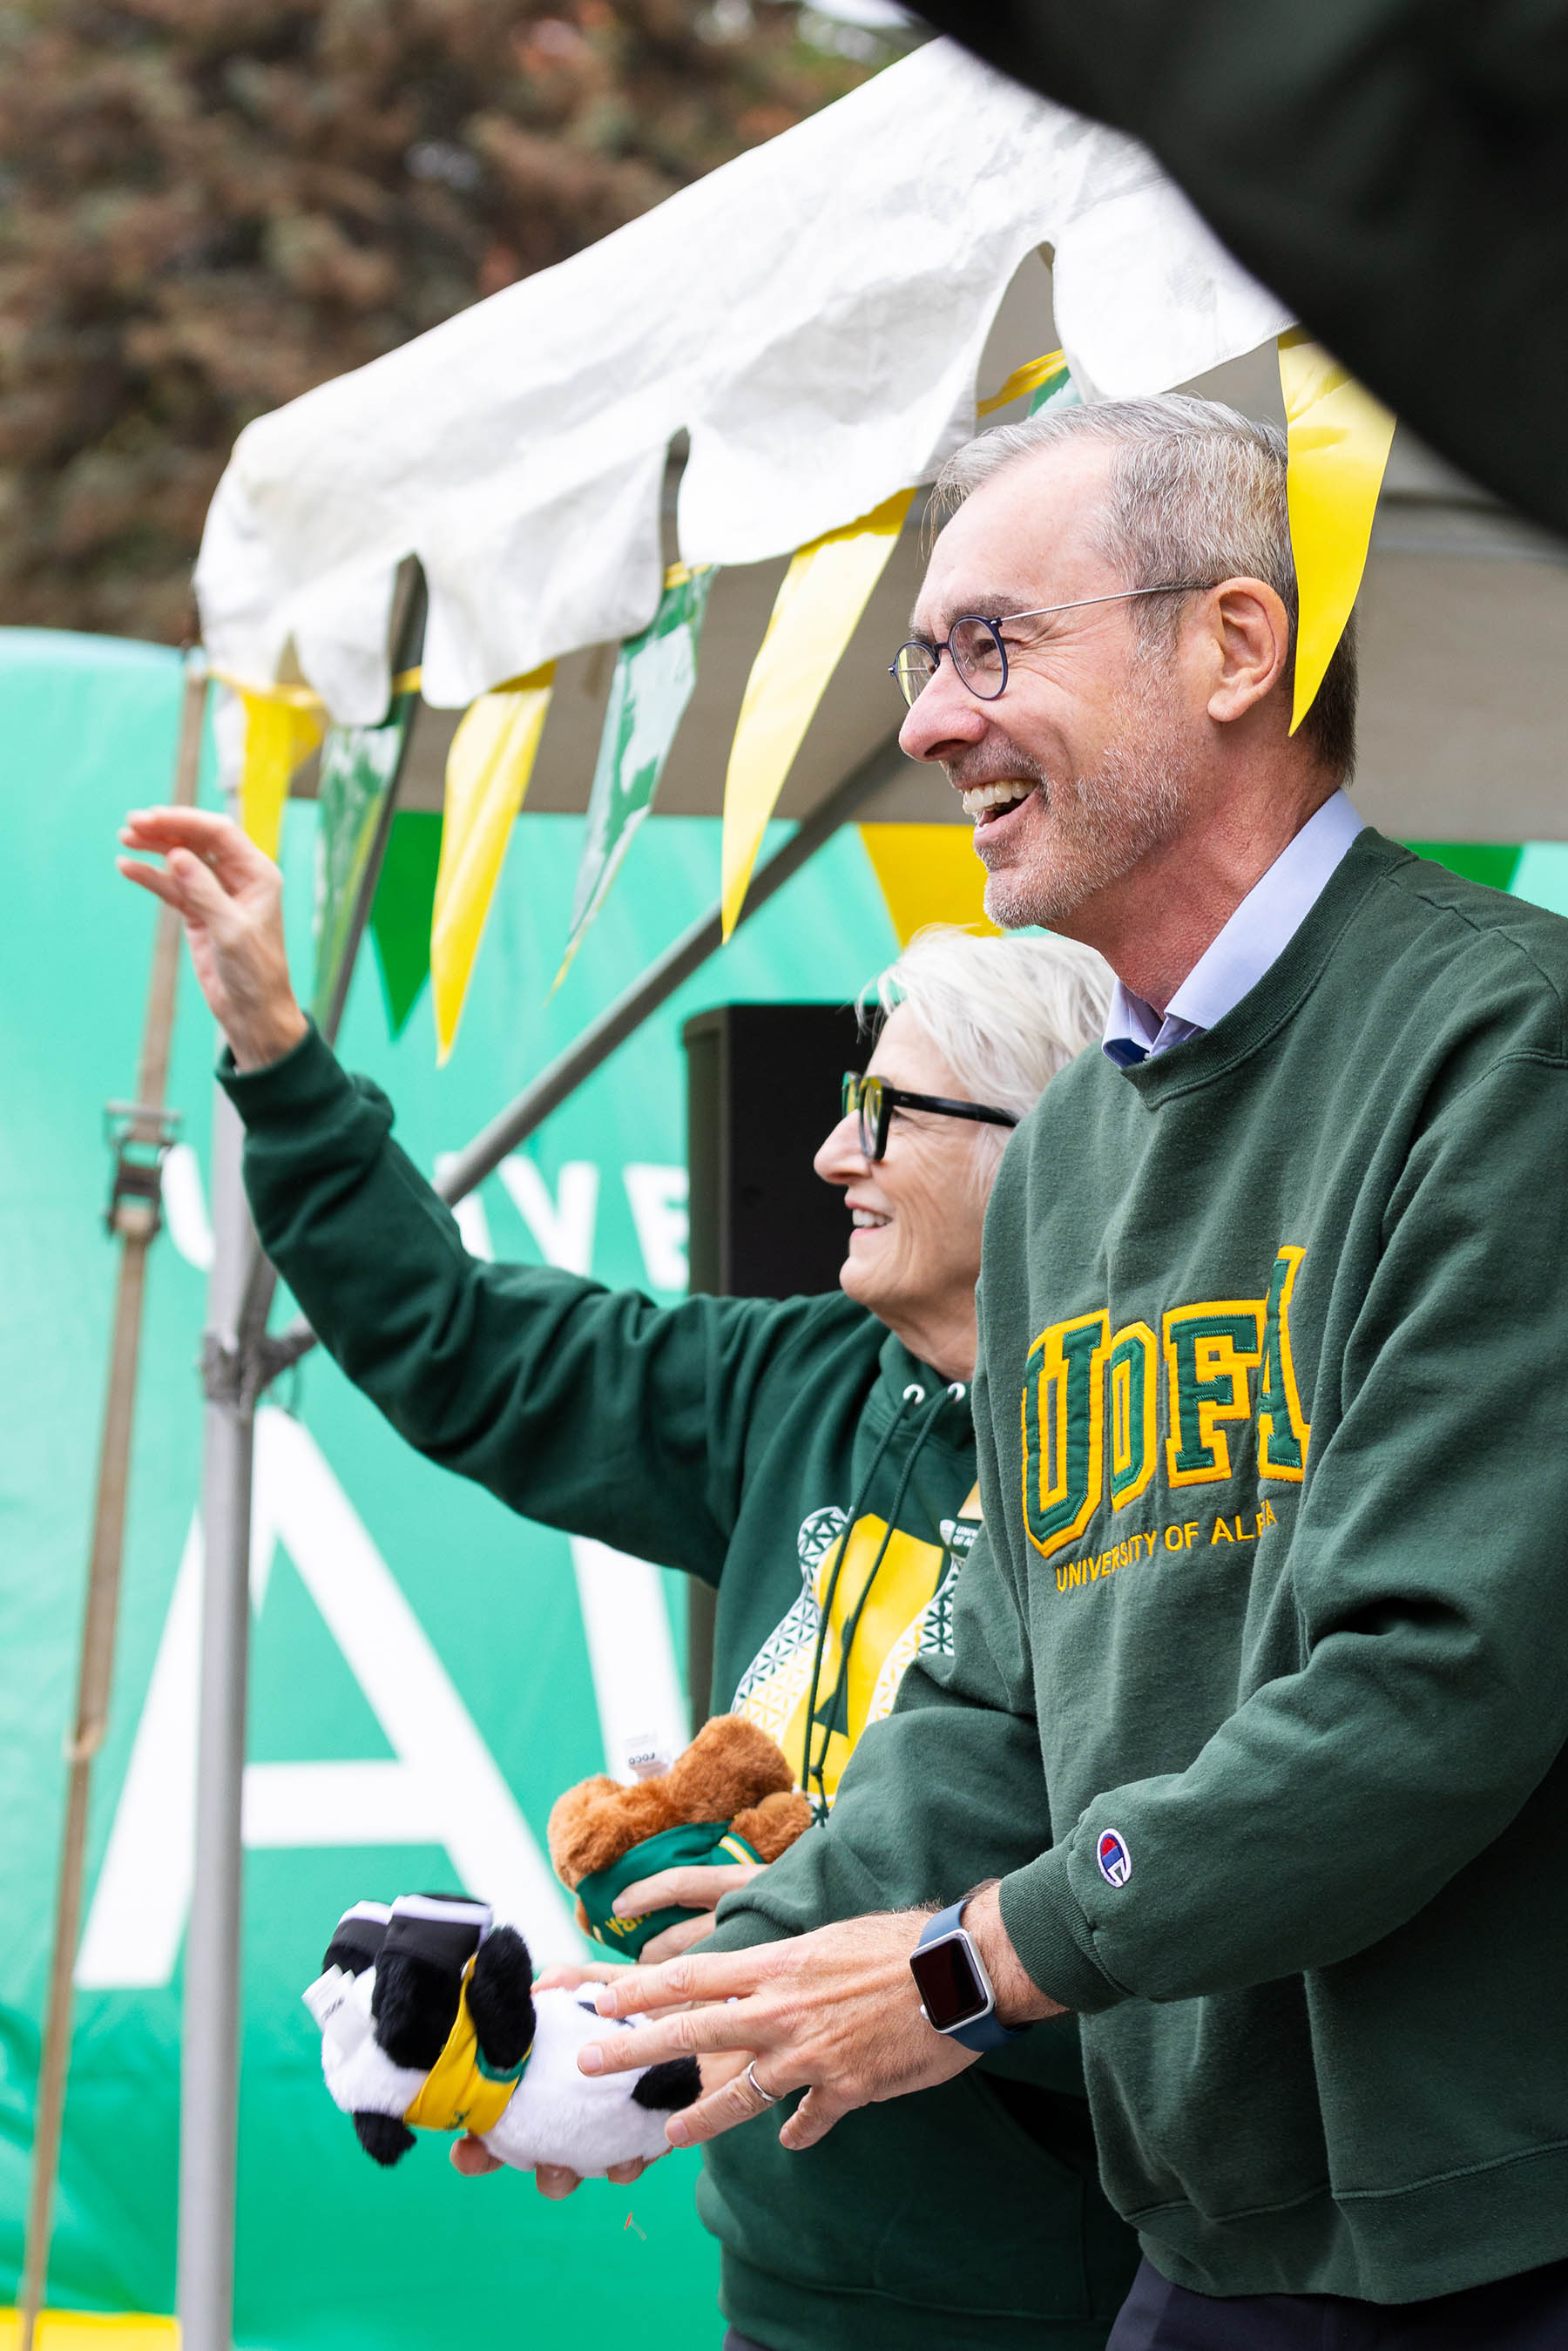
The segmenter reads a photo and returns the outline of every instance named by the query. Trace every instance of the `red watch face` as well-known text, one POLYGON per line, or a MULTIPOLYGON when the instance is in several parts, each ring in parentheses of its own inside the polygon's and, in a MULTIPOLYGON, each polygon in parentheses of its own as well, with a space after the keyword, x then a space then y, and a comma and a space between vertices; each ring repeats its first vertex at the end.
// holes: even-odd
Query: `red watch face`
POLYGON ((972 1962, 967 1938, 957 1929, 912 1954, 910 1964, 929 2022, 936 2030, 945 2032, 976 2020, 987 2012, 989 2000, 972 1962))

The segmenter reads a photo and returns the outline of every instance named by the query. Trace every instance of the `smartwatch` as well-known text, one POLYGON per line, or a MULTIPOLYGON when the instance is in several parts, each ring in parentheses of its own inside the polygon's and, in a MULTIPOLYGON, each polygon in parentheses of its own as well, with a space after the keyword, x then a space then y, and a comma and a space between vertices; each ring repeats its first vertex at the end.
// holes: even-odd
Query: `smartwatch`
POLYGON ((937 2032, 980 2053, 990 2052, 1020 2036, 1025 2028, 1008 2028, 997 2015, 995 1992, 977 1949, 961 1922, 967 1896, 929 1919, 909 1960, 925 2021, 937 2032))

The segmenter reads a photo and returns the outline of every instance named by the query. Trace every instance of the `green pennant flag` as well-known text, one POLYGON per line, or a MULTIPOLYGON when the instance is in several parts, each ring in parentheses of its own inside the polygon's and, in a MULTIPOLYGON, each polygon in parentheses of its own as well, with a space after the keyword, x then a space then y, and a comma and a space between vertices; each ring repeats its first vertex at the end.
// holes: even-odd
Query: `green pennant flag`
POLYGON ((349 947, 354 910, 387 802, 400 770, 419 694, 413 690, 394 695, 387 718, 377 726, 332 726, 322 744, 318 783, 319 820, 314 927, 316 967, 312 1012, 319 1021, 325 1017, 349 947))
POLYGON ((622 643, 613 675, 591 795, 568 943, 553 986, 558 987, 607 894, 635 831, 651 810, 669 749, 695 684, 698 644, 714 568, 676 566, 666 573, 664 591, 654 619, 645 631, 622 643))
POLYGON ((395 815, 371 915, 371 924, 392 1038, 401 1036, 429 975, 431 933, 443 831, 441 811, 402 810, 395 815))
POLYGON ((1032 415, 1046 408, 1056 408, 1082 404, 1082 396, 1072 380, 1064 359, 1061 365, 1036 387, 1030 400, 1027 413, 1032 415))

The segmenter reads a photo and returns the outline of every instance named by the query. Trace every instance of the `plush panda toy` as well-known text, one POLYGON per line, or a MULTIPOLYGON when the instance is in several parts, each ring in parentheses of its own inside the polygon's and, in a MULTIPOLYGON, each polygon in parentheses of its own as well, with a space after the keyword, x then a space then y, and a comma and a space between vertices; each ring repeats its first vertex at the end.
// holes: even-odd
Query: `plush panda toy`
POLYGON ((587 2077, 575 2064, 580 2048, 616 2029, 637 2030, 641 2021, 601 2019, 593 2008, 591 1989, 535 1991, 528 1949, 514 1927, 495 1927, 487 1906, 457 1897, 405 1895, 391 1905, 360 1902, 340 1918, 325 1955, 323 1974, 302 1995, 321 2032, 323 2074, 333 2101, 351 2117, 361 2146, 379 2164, 392 2166, 414 2145, 413 2129, 473 2132, 504 2163, 521 2169, 553 2164, 592 2178, 634 2158, 651 2158, 667 2152, 664 2120, 701 2095, 697 2060, 689 2056, 628 2073, 587 2077))

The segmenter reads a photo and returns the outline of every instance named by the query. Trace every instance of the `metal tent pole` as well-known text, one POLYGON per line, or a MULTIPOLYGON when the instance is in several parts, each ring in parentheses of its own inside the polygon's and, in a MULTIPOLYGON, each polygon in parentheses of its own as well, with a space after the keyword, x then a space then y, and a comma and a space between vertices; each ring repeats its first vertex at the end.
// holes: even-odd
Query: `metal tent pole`
MULTIPOLYGON (((177 2282, 182 2351, 232 2351, 241 2010, 242 1833, 250 1605, 251 1516, 256 1405, 277 1367, 266 1329, 277 1277, 260 1251, 242 1184, 242 1123, 219 1088, 214 1092, 211 1205, 214 1243, 202 1364, 205 1399, 202 1490, 204 1562, 194 1866, 186 1950, 183 2043, 177 2282)), ((378 883, 413 726, 411 721, 357 896, 341 968, 324 1025, 335 1035, 378 883)), ((394 674, 416 661, 425 616, 423 588, 417 587, 400 628, 394 674)))
MULTIPOLYGON (((75 1729, 68 1746, 68 1795, 37 2106, 20 2309, 19 2351, 30 2351, 45 2296, 70 2051, 74 1970, 79 1929, 92 1761, 105 1736, 112 1677, 147 1255, 159 1229, 162 1163, 179 1121, 164 1109, 180 955, 180 923, 171 909, 159 908, 135 1102, 109 1105, 115 1151, 115 1174, 107 1221, 121 1246, 81 1643, 75 1729)), ((175 804, 191 805, 195 799, 207 687, 205 658, 197 652, 187 658, 172 795, 175 804)))
MULTIPOLYGON (((467 1196, 722 945, 722 910, 716 905, 695 923, 561 1054, 446 1165, 434 1188, 449 1204, 467 1196)), ((907 762, 892 735, 868 755, 800 824, 792 837, 758 871, 740 912, 740 922, 758 912, 875 792, 896 778, 907 762)), ((273 1377, 302 1358, 318 1343, 308 1322, 299 1317, 267 1345, 268 1376, 273 1377)))
POLYGON ((235 2199, 236 2177, 241 1894, 241 1823, 249 1625, 249 1561, 255 1397, 239 1344, 239 1313, 253 1238, 240 1173, 241 1131, 237 1116, 221 1091, 214 1099, 212 1193, 214 1247, 203 1355, 205 1395, 202 1490, 204 1562, 193 1897, 186 1945, 182 2065, 177 2293, 183 2351, 231 2351, 235 2199))

